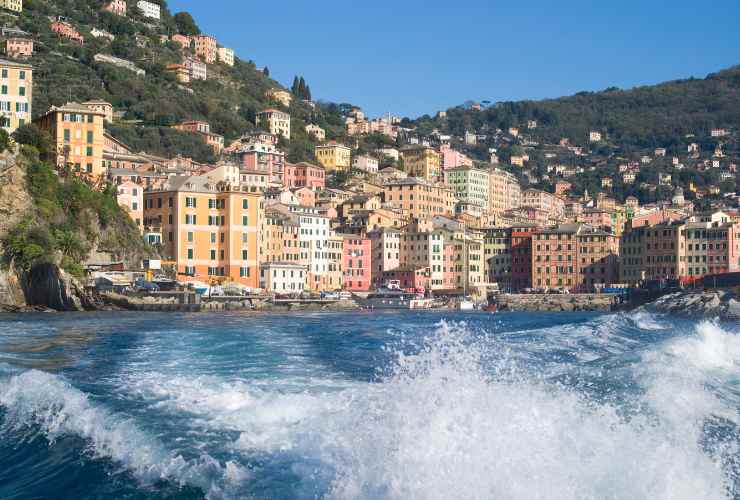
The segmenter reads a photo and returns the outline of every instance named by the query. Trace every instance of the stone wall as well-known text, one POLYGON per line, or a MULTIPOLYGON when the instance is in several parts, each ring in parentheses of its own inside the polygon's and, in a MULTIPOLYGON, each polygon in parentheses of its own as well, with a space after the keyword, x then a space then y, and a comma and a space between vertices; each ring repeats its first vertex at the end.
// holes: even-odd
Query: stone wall
POLYGON ((607 294, 577 294, 571 295, 537 294, 501 294, 496 299, 499 310, 504 311, 556 312, 569 311, 611 311, 619 301, 617 296, 607 294))

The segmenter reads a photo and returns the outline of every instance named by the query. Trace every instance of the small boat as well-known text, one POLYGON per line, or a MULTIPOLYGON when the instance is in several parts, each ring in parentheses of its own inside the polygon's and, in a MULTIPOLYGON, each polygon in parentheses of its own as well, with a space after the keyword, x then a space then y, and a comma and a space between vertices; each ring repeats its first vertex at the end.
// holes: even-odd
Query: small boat
POLYGON ((462 311, 470 311, 475 310, 475 303, 472 301, 466 298, 464 298, 459 304, 459 309, 462 311))
POLYGON ((399 282, 391 281, 386 285, 369 294, 364 298, 356 297, 356 301, 361 308, 372 310, 388 310, 393 309, 398 310, 402 309, 423 308, 427 308, 424 296, 417 293, 407 292, 401 289, 399 282))

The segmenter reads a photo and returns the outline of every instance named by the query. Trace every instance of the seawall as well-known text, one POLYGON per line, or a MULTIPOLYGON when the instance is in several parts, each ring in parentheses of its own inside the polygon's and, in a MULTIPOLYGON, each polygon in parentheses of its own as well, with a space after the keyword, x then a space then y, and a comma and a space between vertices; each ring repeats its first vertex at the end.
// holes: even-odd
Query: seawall
POLYGON ((496 302, 500 311, 556 312, 571 311, 612 311, 621 304, 621 296, 610 294, 576 294, 566 295, 544 294, 502 294, 497 296, 496 302))

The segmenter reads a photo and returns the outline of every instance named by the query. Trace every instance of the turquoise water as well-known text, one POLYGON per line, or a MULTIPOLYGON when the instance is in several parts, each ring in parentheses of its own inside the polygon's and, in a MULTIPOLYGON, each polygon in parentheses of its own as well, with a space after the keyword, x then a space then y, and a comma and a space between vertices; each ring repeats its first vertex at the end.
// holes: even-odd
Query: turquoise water
POLYGON ((289 315, 204 314, 187 315, 119 313, 0 316, 0 499, 64 498, 445 499, 690 499, 739 498, 740 325, 678 320, 645 312, 629 314, 512 314, 405 312, 289 315))

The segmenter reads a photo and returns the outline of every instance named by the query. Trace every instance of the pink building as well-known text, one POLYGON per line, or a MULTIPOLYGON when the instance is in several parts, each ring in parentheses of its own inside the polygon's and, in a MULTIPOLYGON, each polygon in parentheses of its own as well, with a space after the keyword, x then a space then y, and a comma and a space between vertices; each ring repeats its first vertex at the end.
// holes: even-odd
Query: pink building
POLYGON ((125 209, 141 231, 143 230, 143 188, 137 184, 131 181, 125 181, 117 186, 117 201, 119 205, 125 209))
POLYGON ((472 160, 464 154, 451 148, 449 144, 445 144, 440 149, 442 157, 442 168, 447 169, 473 165, 472 160))
POLYGON ((594 209, 587 209, 577 216, 577 222, 585 223, 610 232, 613 232, 612 214, 604 210, 594 209))
POLYGON ((305 162, 294 164, 286 163, 285 168, 285 173, 283 182, 285 186, 290 188, 297 187, 307 187, 315 190, 324 189, 326 184, 325 174, 325 168, 305 162))
POLYGON ((382 278, 384 283, 391 281, 399 281, 402 289, 410 290, 425 291, 430 289, 431 279, 431 272, 429 267, 419 266, 403 266, 395 269, 382 272, 382 278))
POLYGON ((372 251, 371 240, 368 238, 362 238, 356 235, 343 235, 344 241, 344 286, 345 290, 356 291, 366 291, 370 290, 371 284, 371 257, 372 251))
POLYGON ((4 51, 7 56, 13 58, 26 59, 32 56, 34 51, 34 43, 31 39, 15 37, 11 37, 4 41, 4 51))
POLYGON ((305 206, 314 207, 316 203, 316 192, 308 187, 292 188, 291 191, 298 200, 300 205, 305 206))
POLYGON ((653 226, 669 222, 679 221, 687 217, 682 212, 661 208, 650 212, 634 216, 631 221, 631 227, 636 228, 644 226, 653 226))
POLYGON ((105 10, 114 14, 122 16, 126 16, 127 8, 127 2, 124 0, 112 0, 105 6, 104 10, 105 10))
POLYGON ((171 40, 172 41, 179 44, 182 48, 187 48, 190 46, 191 40, 188 36, 180 34, 174 34, 176 35, 172 35, 171 40))
POLYGON ((59 21, 51 22, 51 30, 58 34, 62 37, 72 40, 81 44, 84 44, 84 37, 70 24, 66 22, 59 21))
POLYGON ((212 64, 216 62, 218 55, 217 40, 209 35, 199 35, 193 37, 195 54, 204 62, 207 64, 212 64))
POLYGON ((444 243, 443 262, 443 281, 442 288, 446 290, 453 290, 457 288, 457 284, 455 282, 455 244, 451 242, 444 243))
POLYGON ((255 172, 268 173, 270 182, 282 183, 287 187, 302 187, 288 184, 284 181, 287 168, 284 159, 285 154, 272 145, 258 142, 251 142, 243 145, 239 153, 242 166, 247 170, 255 172))

